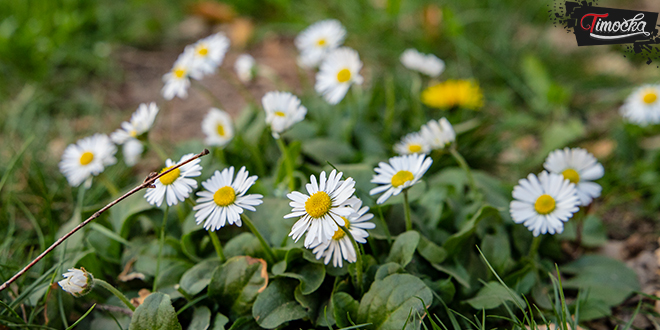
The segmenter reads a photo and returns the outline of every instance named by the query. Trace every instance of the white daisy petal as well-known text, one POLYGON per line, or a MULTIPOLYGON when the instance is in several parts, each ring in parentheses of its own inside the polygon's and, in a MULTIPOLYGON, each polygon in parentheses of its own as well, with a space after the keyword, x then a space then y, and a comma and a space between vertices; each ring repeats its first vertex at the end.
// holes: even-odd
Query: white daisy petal
POLYGON ((82 139, 73 144, 69 145, 64 151, 59 166, 60 171, 65 175, 70 185, 76 187, 90 178, 99 174, 108 166, 116 163, 115 153, 117 149, 108 136, 103 134, 97 134, 82 139))
POLYGON ((370 195, 374 195, 383 192, 385 193, 378 198, 377 203, 382 205, 391 195, 398 195, 402 190, 410 187, 417 183, 426 172, 432 163, 431 159, 422 154, 413 154, 390 158, 389 164, 381 162, 378 167, 373 170, 378 173, 374 175, 371 181, 373 183, 381 184, 381 186, 375 188, 370 191, 370 195))
MULTIPOLYGON (((145 194, 145 198, 151 205, 161 206, 163 199, 167 197, 167 204, 170 206, 178 204, 178 202, 183 201, 188 197, 193 190, 197 188, 197 181, 190 178, 200 176, 202 167, 199 164, 201 159, 195 159, 189 163, 174 170, 156 180, 154 184, 155 188, 149 188, 145 194)), ((170 159, 166 159, 166 167, 160 172, 162 172, 172 167, 176 164, 182 163, 192 158, 195 154, 187 154, 182 156, 179 162, 175 163, 170 159)))
POLYGON ((660 85, 644 85, 633 91, 633 92, 626 100, 620 109, 621 115, 629 122, 642 126, 646 126, 650 124, 656 124, 660 123, 660 85))
POLYGON ((301 121, 305 118, 307 111, 306 107, 303 106, 299 98, 292 94, 287 92, 277 92, 267 92, 262 99, 262 105, 266 114, 266 122, 271 128, 272 133, 275 138, 279 138, 279 135, 287 130, 297 123, 301 121))
POLYGON ((322 95, 327 102, 331 104, 338 104, 343 98, 352 84, 361 84, 363 79, 359 74, 362 64, 356 51, 347 47, 341 47, 328 54, 320 66, 319 71, 316 76, 315 90, 322 95))
POLYGON ((437 77, 444 71, 445 65, 444 61, 443 61, 433 54, 425 54, 421 53, 415 49, 406 49, 403 53, 400 58, 401 63, 407 68, 411 70, 418 71, 431 77, 437 77))
POLYGON ((604 169, 595 157, 582 148, 566 148, 553 151, 547 156, 544 166, 549 172, 559 174, 571 182, 576 185, 577 192, 582 206, 586 206, 590 204, 593 199, 600 196, 601 187, 592 181, 601 178, 604 174, 604 169))
POLYGON ((226 112, 216 108, 211 108, 202 122, 202 132, 206 135, 205 142, 206 145, 223 147, 231 141, 234 135, 234 131, 231 117, 226 112))

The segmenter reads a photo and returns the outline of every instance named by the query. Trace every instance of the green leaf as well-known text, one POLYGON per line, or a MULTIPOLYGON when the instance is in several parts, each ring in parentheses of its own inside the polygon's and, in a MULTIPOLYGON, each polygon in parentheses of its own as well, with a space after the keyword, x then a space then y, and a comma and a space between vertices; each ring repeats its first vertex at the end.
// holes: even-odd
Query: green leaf
POLYGON ((635 272, 620 261, 597 255, 587 255, 560 268, 561 272, 569 274, 575 274, 575 276, 562 282, 564 288, 588 290, 588 300, 600 300, 610 306, 618 305, 634 292, 640 290, 640 286, 635 272))
POLYGON ((350 318, 354 323, 357 319, 358 314, 359 302, 347 293, 343 292, 335 292, 332 296, 331 301, 334 311, 334 316, 337 326, 341 328, 348 327, 353 325, 349 319, 350 318))
POLYGON ((296 301, 294 295, 294 291, 299 282, 294 279, 279 278, 272 281, 264 291, 257 297, 252 310, 252 314, 257 323, 264 328, 271 329, 275 328, 284 323, 290 321, 300 319, 307 316, 307 310, 296 301))
POLYGON ((229 259, 225 264, 217 267, 213 273, 212 278, 208 286, 208 290, 209 296, 213 298, 222 306, 230 310, 230 318, 237 318, 244 315, 248 315, 256 298, 266 287, 268 282, 267 266, 265 260, 244 256, 240 256, 229 259))
POLYGON ((319 163, 323 164, 327 161, 333 163, 350 162, 354 160, 356 152, 350 145, 344 142, 326 138, 315 138, 317 139, 307 140, 302 146, 302 152, 310 157, 319 163))
POLYGON ((418 245, 420 240, 420 236, 418 232, 414 231, 409 231, 399 235, 394 242, 390 251, 390 253, 386 261, 389 262, 394 262, 399 263, 403 268, 411 262, 415 251, 418 245))
POLYGON ((225 330, 225 326, 229 321, 229 319, 224 315, 220 313, 217 313, 213 324, 213 330, 225 330))
POLYGON ((493 234, 487 234, 482 238, 481 247, 485 257, 493 267, 497 273, 502 274, 506 273, 509 267, 512 266, 513 262, 511 255, 511 250, 508 236, 504 230, 500 230, 493 234))
POLYGON ((284 219, 283 216, 291 212, 288 199, 265 197, 267 198, 263 198, 263 204, 259 207, 264 210, 268 210, 268 212, 255 212, 251 214, 251 218, 254 224, 264 237, 271 245, 276 247, 281 246, 285 240, 291 240, 288 236, 291 228, 297 219, 284 219))
POLYGON ((447 257, 447 253, 445 249, 439 246, 422 235, 421 234, 419 243, 417 247, 417 252, 425 259, 429 262, 433 264, 439 264, 443 262, 447 257))
POLYGON ((263 254, 263 249, 258 239, 251 233, 246 232, 232 238, 227 242, 223 248, 224 253, 226 258, 231 258, 235 256, 242 256, 261 257, 261 254, 263 254))
POLYGON ((246 316, 238 319, 233 323, 229 329, 230 330, 261 330, 261 328, 251 316, 246 316))
POLYGON ((214 270, 220 265, 220 261, 217 259, 213 259, 209 260, 205 260, 195 265, 184 273, 179 283, 181 288, 190 295, 193 296, 204 290, 210 282, 214 270))
POLYGON ((489 282, 483 287, 479 291, 475 297, 466 301, 469 304, 474 308, 479 310, 484 309, 490 309, 495 308, 508 301, 515 302, 519 305, 524 305, 525 301, 516 293, 511 291, 499 283, 500 282, 489 282))
MULTIPOLYGON (((582 236, 581 246, 592 248, 601 246, 607 242, 607 232, 604 225, 599 217, 595 215, 588 215, 583 219, 582 236)), ((575 241, 577 234, 577 221, 568 221, 564 226, 564 232, 558 235, 560 240, 575 241)))
POLYGON ((381 280, 392 274, 400 273, 404 273, 405 272, 401 265, 395 262, 388 262, 388 263, 381 265, 376 272, 374 279, 377 280, 381 280))
POLYGON ((151 293, 135 311, 133 315, 129 326, 129 330, 173 330, 182 329, 182 328, 178 321, 176 313, 171 304, 170 298, 168 295, 161 293, 151 293))
POLYGON ((415 329, 419 327, 421 320, 417 315, 425 315, 424 306, 430 306, 433 298, 432 292, 418 277, 408 274, 393 274, 382 280, 375 281, 371 286, 368 292, 363 296, 358 309, 358 319, 357 323, 372 323, 372 329, 402 329, 405 323, 407 329, 415 329), (411 315, 412 319, 406 324, 407 316, 411 315))
POLYGON ((287 277, 296 279, 300 281, 301 294, 307 295, 316 291, 321 285, 325 277, 326 269, 324 265, 319 262, 306 250, 299 248, 291 248, 287 253, 284 261, 282 261, 275 265, 272 269, 274 275, 287 277))
POLYGON ((211 321, 211 312, 208 307, 204 306, 195 308, 193 313, 192 320, 187 330, 206 330, 209 328, 211 321))
POLYGON ((443 247, 448 255, 455 255, 459 250, 467 241, 475 231, 479 222, 488 217, 500 217, 498 210, 492 206, 486 205, 480 208, 469 221, 464 224, 459 231, 448 238, 443 247))

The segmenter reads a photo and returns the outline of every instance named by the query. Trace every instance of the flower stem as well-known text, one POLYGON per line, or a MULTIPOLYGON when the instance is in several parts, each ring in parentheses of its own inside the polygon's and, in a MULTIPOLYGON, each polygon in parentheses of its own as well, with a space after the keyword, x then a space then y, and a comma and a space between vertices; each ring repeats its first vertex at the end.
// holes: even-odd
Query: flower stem
POLYGON ((406 231, 410 231, 413 229, 410 212, 410 208, 408 196, 408 191, 406 188, 403 192, 404 200, 404 207, 406 226, 406 231))
POLYGON ((125 295, 118 290, 116 288, 105 281, 100 279, 94 278, 94 286, 98 285, 98 286, 102 287, 110 292, 122 301, 131 311, 135 311, 135 306, 131 303, 130 302, 125 295))
POLYGON ((470 187, 470 188, 474 193, 478 192, 477 186, 471 171, 467 163, 460 153, 457 151, 455 145, 449 148, 449 150, 451 154, 455 159, 459 165, 465 172, 468 179, 468 183, 470 187))
POLYGON ((214 232, 208 231, 209 235, 216 251, 216 253, 223 264, 226 260, 221 243, 216 233, 214 232))
POLYGON ((533 259, 536 255, 538 251, 540 244, 542 240, 542 236, 535 236, 532 241, 528 257, 533 259))
POLYGON ((224 149, 220 147, 218 147, 214 149, 214 153, 217 158, 218 161, 223 165, 227 165, 224 149))
POLYGON ((357 282, 358 290, 360 290, 360 294, 362 291, 362 281, 363 263, 361 251, 356 241, 350 231, 344 226, 339 226, 350 239, 353 245, 356 254, 356 258, 357 282))
POLYGON ((421 101, 420 97, 422 85, 422 78, 419 73, 415 73, 412 80, 411 87, 412 110, 413 116, 412 115, 413 120, 412 124, 416 127, 421 125, 426 118, 422 109, 421 105, 421 101))
POLYGON ((286 145, 282 138, 281 137, 276 139, 277 143, 284 158, 285 165, 287 170, 287 174, 289 181, 289 191, 293 191, 295 188, 295 183, 293 175, 293 165, 288 153, 286 145))
POLYGON ((274 264, 276 260, 275 254, 272 249, 254 225, 249 217, 242 212, 241 217, 243 221, 254 235, 257 237, 265 251, 268 259, 268 263, 274 264))
POLYGON ((157 262, 154 279, 153 288, 152 292, 157 292, 157 282, 160 269, 161 260, 162 256, 162 252, 165 240, 165 232, 167 221, 169 210, 169 205, 166 205, 162 222, 161 230, 160 234, 158 254, 157 258, 157 262))
POLYGON ((99 181, 103 184, 110 195, 114 196, 119 195, 119 191, 117 187, 110 181, 103 171, 98 177, 99 181))
POLYGON ((381 206, 377 204, 376 205, 377 211, 379 215, 379 218, 382 224, 382 226, 385 232, 386 237, 388 241, 388 244, 392 245, 392 239, 391 234, 389 230, 388 226, 384 218, 381 206))
POLYGON ((150 141, 146 141, 146 143, 148 146, 150 148, 156 152, 156 153, 163 162, 168 158, 167 154, 164 152, 162 148, 161 148, 155 143, 149 140, 150 141))

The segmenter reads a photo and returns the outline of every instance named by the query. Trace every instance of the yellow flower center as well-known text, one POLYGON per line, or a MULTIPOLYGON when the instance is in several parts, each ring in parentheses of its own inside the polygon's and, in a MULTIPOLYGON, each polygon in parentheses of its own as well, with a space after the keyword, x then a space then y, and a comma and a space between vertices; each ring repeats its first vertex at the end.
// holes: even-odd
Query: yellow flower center
POLYGON ((180 79, 184 77, 186 74, 186 70, 182 68, 177 68, 173 70, 173 73, 175 77, 180 79))
POLYGON ((225 135, 225 129, 223 125, 222 124, 218 124, 216 128, 217 132, 219 136, 224 137, 225 135))
POLYGON ((449 80, 434 85, 427 88, 422 92, 421 97, 422 102, 427 106, 442 109, 447 109, 455 107, 459 107, 476 110, 483 105, 483 94, 477 83, 471 80, 449 80))
POLYGON ((305 203, 305 210, 311 217, 315 218, 319 218, 327 214, 331 208, 332 202, 331 198, 327 193, 322 191, 318 191, 308 198, 308 199, 305 203))
POLYGON ((287 115, 284 112, 280 111, 275 111, 274 114, 279 117, 284 117, 287 115))
POLYGON ((535 210, 540 214, 545 215, 545 214, 549 214, 551 212, 555 209, 556 203, 554 198, 547 194, 542 194, 544 195, 539 196, 534 205, 535 210))
MULTIPOLYGON (((337 240, 339 240, 343 238, 346 234, 343 230, 342 228, 338 228, 337 230, 332 237, 332 239, 337 240)), ((345 224, 346 229, 350 229, 350 224, 349 220, 345 217, 340 217, 344 220, 345 224)))
POLYGON ((391 182, 392 186, 396 188, 404 184, 409 181, 413 180, 414 178, 413 174, 410 171, 402 170, 398 172, 392 177, 391 182))
POLYGON ((338 82, 343 83, 348 82, 351 78, 351 72, 346 67, 338 72, 337 77, 338 82))
POLYGON ((321 46, 325 46, 327 42, 325 38, 322 38, 317 41, 317 45, 323 47, 321 46))
POLYGON ((214 202, 219 206, 224 207, 231 205, 236 200, 236 196, 235 191, 231 186, 226 186, 219 189, 214 193, 213 198, 214 202))
POLYGON ((130 136, 135 138, 137 136, 137 132, 135 130, 131 130, 129 133, 130 136))
MULTIPOLYGON (((159 179, 163 185, 169 185, 173 183, 180 175, 180 170, 181 169, 177 168, 168 173, 159 178, 159 179)), ((163 173, 168 170, 175 166, 176 165, 173 165, 165 168, 160 172, 163 173)))
POLYGON ((412 153, 418 153, 422 150, 422 146, 418 144, 410 144, 408 147, 409 152, 412 153))
POLYGON ((579 176, 578 172, 573 169, 567 169, 562 172, 563 177, 568 180, 572 183, 576 184, 579 183, 580 179, 580 174, 579 176))
POLYGON ((80 158, 80 164, 83 165, 87 165, 92 162, 94 158, 94 154, 88 151, 87 151, 83 153, 80 158))
POLYGON ((656 93, 654 92, 649 92, 645 94, 643 98, 644 103, 649 104, 650 104, 654 103, 657 99, 658 97, 656 93))
POLYGON ((201 45, 197 47, 197 51, 198 55, 202 56, 206 56, 208 53, 208 48, 205 46, 201 45))

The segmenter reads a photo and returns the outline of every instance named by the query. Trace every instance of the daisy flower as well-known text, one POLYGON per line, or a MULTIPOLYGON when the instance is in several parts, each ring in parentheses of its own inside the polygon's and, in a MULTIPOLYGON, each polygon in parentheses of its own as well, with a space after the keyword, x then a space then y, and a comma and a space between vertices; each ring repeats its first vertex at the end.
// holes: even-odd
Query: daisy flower
POLYGON ((544 168, 551 173, 560 174, 576 186, 577 194, 583 207, 590 204, 594 198, 600 197, 602 187, 593 181, 603 177, 604 171, 603 167, 592 154, 581 148, 565 149, 556 150, 550 153, 546 159, 544 164, 544 168))
POLYGON ((234 68, 239 80, 244 83, 246 83, 252 80, 254 75, 255 65, 255 59, 251 55, 247 54, 240 54, 234 63, 234 68))
POLYGON ((447 80, 447 81, 433 85, 424 90, 421 95, 421 99, 424 104, 430 107, 442 109, 449 109, 456 107, 471 109, 475 110, 479 108, 483 105, 483 94, 480 88, 476 82, 471 80, 447 80))
POLYGON ((123 144, 128 140, 134 138, 138 138, 149 131, 151 128, 159 111, 156 103, 152 102, 148 104, 143 103, 139 105, 138 109, 133 114, 129 122, 122 122, 121 127, 111 134, 111 139, 118 144, 123 144))
POLYGON ((327 102, 331 104, 337 104, 342 100, 352 84, 362 84, 364 78, 358 74, 363 65, 356 51, 347 47, 342 47, 333 51, 324 59, 316 76, 316 81, 315 90, 322 95, 327 102))
POLYGON ((444 71, 445 65, 444 61, 443 61, 433 54, 424 54, 412 48, 404 51, 400 58, 401 63, 408 69, 420 72, 431 77, 437 77, 444 71))
MULTIPOLYGON (((343 267, 342 259, 352 263, 357 261, 357 257, 356 252, 350 237, 345 233, 343 229, 339 228, 335 232, 331 239, 314 247, 312 251, 316 256, 316 260, 323 258, 323 262, 327 265, 332 258, 332 265, 336 267, 343 267)), ((356 242, 364 244, 369 236, 367 229, 372 229, 377 228, 375 224, 369 221, 375 216, 369 212, 369 206, 362 207, 362 201, 356 197, 351 197, 347 202, 347 208, 352 209, 353 213, 347 217, 343 217, 345 226, 351 233, 356 242)))
POLYGON ((191 48, 186 48, 186 50, 178 57, 169 73, 167 73, 162 77, 165 84, 161 91, 162 96, 167 100, 171 100, 176 96, 180 98, 186 98, 188 94, 187 90, 191 86, 190 78, 199 80, 204 75, 194 65, 194 61, 195 55, 191 48))
POLYGON ((523 224, 536 236, 547 233, 552 234, 563 232, 563 222, 568 221, 579 208, 580 202, 574 184, 559 174, 543 171, 538 177, 530 173, 527 178, 519 180, 519 185, 515 186, 512 194, 514 199, 510 204, 510 213, 514 223, 523 224))
POLYGON ((381 185, 370 191, 370 195, 384 193, 377 199, 377 204, 383 204, 389 197, 398 195, 405 189, 409 188, 416 184, 430 167, 432 163, 432 159, 422 154, 412 154, 390 158, 389 163, 381 162, 375 170, 376 174, 372 178, 371 182, 381 185))
MULTIPOLYGON (((201 175, 202 168, 199 164, 201 159, 196 159, 164 175, 154 182, 155 188, 149 188, 144 197, 151 205, 161 206, 163 201, 167 196, 167 206, 175 205, 180 201, 184 201, 197 186, 197 181, 191 178, 201 175)), ((166 159, 166 167, 161 170, 161 173, 191 158, 196 155, 191 153, 181 157, 180 161, 176 163, 170 159, 166 159)))
POLYGON ((276 92, 267 92, 262 99, 262 105, 266 113, 266 123, 270 125, 272 132, 274 138, 279 138, 279 135, 295 124, 303 120, 308 110, 301 103, 300 99, 291 93, 278 91, 276 92))
POLYGON ((205 219, 204 229, 214 231, 223 227, 226 223, 235 224, 240 227, 242 224, 241 215, 245 209, 252 211, 256 211, 255 206, 262 204, 262 200, 263 196, 259 194, 253 194, 245 195, 246 191, 257 181, 257 175, 248 177, 249 174, 245 167, 241 167, 234 180, 234 166, 225 169, 221 172, 216 170, 213 176, 206 181, 202 182, 202 186, 206 189, 197 193, 197 205, 193 207, 197 225, 201 224, 205 219))
POLYGON ((61 162, 59 164, 60 171, 66 176, 68 181, 71 186, 76 187, 86 180, 103 172, 105 167, 116 163, 116 159, 114 156, 117 150, 115 146, 107 135, 103 134, 97 134, 81 139, 75 144, 69 145, 64 151, 61 162))
POLYGON ((328 19, 316 23, 310 26, 296 37, 295 44, 301 54, 299 58, 299 63, 305 67, 317 67, 329 52, 342 45, 346 34, 346 31, 339 21, 332 19, 328 19))
POLYGON ((193 53, 192 64, 193 68, 204 74, 213 74, 216 68, 221 65, 226 53, 229 49, 230 43, 229 39, 222 33, 217 33, 202 39, 198 40, 195 44, 188 46, 186 51, 193 53))
POLYGON ((660 100, 658 99, 660 96, 660 85, 645 85, 638 88, 629 96, 621 107, 620 112, 623 117, 630 122, 642 126, 646 126, 650 124, 655 124, 660 123, 660 100))
POLYGON ((91 273, 88 272, 83 268, 80 269, 72 268, 62 275, 64 279, 58 282, 59 286, 66 292, 70 293, 75 297, 80 297, 90 292, 93 286, 94 279, 91 273))
POLYGON ((204 119, 202 123, 202 130, 206 136, 205 143, 210 146, 218 146, 223 147, 232 140, 234 133, 231 117, 226 112, 216 108, 211 108, 209 112, 204 119))
POLYGON ((144 149, 142 142, 136 139, 132 138, 124 143, 122 147, 122 151, 124 159, 126 165, 130 167, 135 165, 140 159, 144 149))
POLYGON ((438 120, 431 120, 426 124, 422 126, 421 130, 421 134, 426 142, 431 149, 444 149, 448 145, 454 142, 456 137, 455 131, 452 126, 447 119, 444 117, 438 120))
POLYGON ((309 195, 295 191, 286 195, 292 201, 288 204, 292 207, 292 213, 285 215, 284 218, 301 217, 294 225, 289 235, 297 242, 306 231, 307 234, 303 245, 308 248, 330 240, 339 227, 345 223, 342 217, 349 217, 353 211, 349 208, 345 207, 345 203, 352 197, 355 191, 355 181, 350 177, 342 181, 343 173, 333 170, 326 179, 325 171, 321 172, 318 182, 314 175, 310 175, 310 182, 305 186, 309 195))
POLYGON ((414 154, 425 154, 429 152, 430 148, 428 143, 426 139, 420 133, 416 132, 415 133, 411 133, 402 138, 400 142, 394 145, 394 149, 397 153, 401 155, 414 154))

